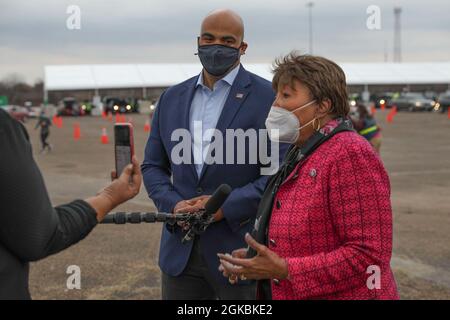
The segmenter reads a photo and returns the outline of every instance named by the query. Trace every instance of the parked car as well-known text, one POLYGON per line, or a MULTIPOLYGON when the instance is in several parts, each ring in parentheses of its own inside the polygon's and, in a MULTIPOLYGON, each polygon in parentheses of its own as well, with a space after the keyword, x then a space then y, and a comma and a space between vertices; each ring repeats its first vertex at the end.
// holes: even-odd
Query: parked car
POLYGON ((29 113, 27 109, 23 107, 14 105, 7 105, 5 106, 1 106, 2 110, 3 109, 7 112, 15 119, 24 123, 26 122, 29 116, 29 113))
POLYGON ((371 94, 370 101, 374 103, 375 108, 381 108, 381 105, 385 105, 386 107, 390 105, 390 101, 393 99, 395 94, 392 92, 384 92, 380 93, 371 94))
POLYGON ((33 106, 32 102, 31 101, 27 101, 24 103, 24 107, 27 109, 29 118, 36 118, 40 116, 42 109, 42 107, 38 106, 33 106))
POLYGON ((32 118, 38 118, 40 116, 42 109, 41 107, 37 106, 30 106, 32 107, 27 107, 29 113, 29 117, 32 118))
POLYGON ((438 100, 435 106, 435 111, 446 112, 450 109, 450 90, 439 95, 438 100))
POLYGON ((137 101, 136 101, 132 99, 126 99, 114 97, 105 97, 104 100, 104 110, 107 114, 110 113, 123 113, 138 112, 139 107, 137 101))
POLYGON ((81 104, 80 109, 81 107, 81 112, 84 116, 86 114, 90 115, 94 107, 92 103, 87 100, 84 100, 81 104))
POLYGON ((360 94, 356 93, 350 93, 348 97, 348 101, 350 106, 356 106, 358 104, 363 103, 363 100, 360 94))
POLYGON ((423 94, 427 99, 431 99, 432 100, 437 101, 437 99, 439 95, 437 92, 429 90, 428 90, 423 93, 423 94))
POLYGON ((58 105, 57 112, 59 116, 78 116, 82 115, 82 112, 79 104, 75 98, 71 97, 66 97, 60 101, 58 105))
POLYGON ((418 92, 408 92, 401 94, 399 97, 391 99, 388 105, 392 106, 396 106, 398 111, 432 111, 436 103, 433 99, 427 99, 422 93, 418 92))

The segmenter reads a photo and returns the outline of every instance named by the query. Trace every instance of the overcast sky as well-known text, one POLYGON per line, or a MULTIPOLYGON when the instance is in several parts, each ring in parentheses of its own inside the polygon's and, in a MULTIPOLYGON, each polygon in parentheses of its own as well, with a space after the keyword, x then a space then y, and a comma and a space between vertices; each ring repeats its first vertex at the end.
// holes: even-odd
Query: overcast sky
MULTIPOLYGON (((12 73, 20 73, 29 83, 43 77, 43 66, 50 64, 134 63, 177 62, 197 62, 196 52, 196 41, 202 18, 213 9, 228 8, 235 10, 244 18, 246 37, 249 47, 242 62, 271 62, 276 57, 295 49, 306 52, 308 48, 308 12, 306 6, 307 1, 295 0, 92 0, 0 0, 0 78, 12 73), (78 5, 81 10, 81 30, 70 30, 65 26, 68 15, 65 11, 69 5, 78 5)), ((403 61, 450 61, 450 1, 443 0, 313 0, 313 24, 314 54, 322 55, 339 62, 383 62, 387 49, 388 61, 392 61, 394 15, 392 10, 396 5, 402 7, 402 39, 403 61), (377 5, 381 10, 381 30, 369 30, 365 24, 368 17, 366 10, 369 5, 377 5)))

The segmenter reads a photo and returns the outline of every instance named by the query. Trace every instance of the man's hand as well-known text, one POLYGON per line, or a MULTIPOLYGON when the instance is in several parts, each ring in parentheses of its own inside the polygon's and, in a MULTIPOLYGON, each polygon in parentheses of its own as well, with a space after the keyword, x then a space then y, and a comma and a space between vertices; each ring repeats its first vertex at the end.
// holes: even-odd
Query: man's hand
POLYGON ((192 198, 194 199, 187 200, 183 200, 177 203, 173 210, 173 213, 191 213, 199 211, 197 210, 195 205, 196 205, 197 200, 194 200, 197 198, 192 198))
MULTIPOLYGON (((207 202, 211 197, 211 195, 202 195, 191 199, 179 202, 175 208, 179 205, 180 205, 178 211, 174 209, 175 214, 176 213, 183 212, 192 213, 197 212, 205 208, 205 205, 207 202)), ((224 210, 220 209, 213 215, 214 217, 214 221, 216 222, 221 220, 224 218, 223 211, 224 210)))
MULTIPOLYGON (((173 213, 191 213, 189 214, 195 213, 205 208, 206 202, 210 199, 211 195, 203 195, 187 200, 183 200, 177 203, 174 208, 173 213)), ((224 217, 222 209, 219 209, 213 216, 215 222, 222 220, 224 217)), ((177 222, 177 225, 181 227, 185 231, 189 230, 189 225, 183 222, 177 222)))
MULTIPOLYGON (((183 200, 177 203, 173 210, 173 213, 187 213, 191 214, 196 212, 199 210, 195 210, 195 206, 196 202, 191 199, 189 200, 183 200)), ((189 228, 189 224, 188 226, 185 222, 179 221, 178 220, 177 225, 183 229, 183 231, 187 231, 189 228)))

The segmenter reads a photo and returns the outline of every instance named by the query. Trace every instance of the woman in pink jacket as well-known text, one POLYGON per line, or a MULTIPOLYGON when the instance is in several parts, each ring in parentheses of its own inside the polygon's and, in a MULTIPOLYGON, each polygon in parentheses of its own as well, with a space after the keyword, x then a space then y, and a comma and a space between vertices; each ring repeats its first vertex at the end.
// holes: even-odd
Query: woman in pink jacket
POLYGON ((353 130, 349 119, 345 76, 341 68, 332 61, 319 57, 293 53, 276 62, 273 84, 277 97, 265 123, 271 140, 292 144, 284 163, 277 174, 269 181, 259 207, 254 232, 245 236, 249 248, 237 250, 230 254, 218 254, 221 263, 220 269, 231 283, 248 279, 258 280, 258 298, 267 299, 398 299, 396 284, 390 266, 392 247, 392 215, 389 178, 379 157, 368 142, 353 130))

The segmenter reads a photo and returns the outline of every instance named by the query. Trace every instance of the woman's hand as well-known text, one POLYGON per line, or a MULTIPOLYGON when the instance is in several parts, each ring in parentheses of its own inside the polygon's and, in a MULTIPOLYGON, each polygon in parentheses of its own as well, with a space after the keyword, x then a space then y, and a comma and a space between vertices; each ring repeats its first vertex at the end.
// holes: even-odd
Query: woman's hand
POLYGON ((258 243, 247 233, 245 237, 247 244, 257 252, 256 256, 249 259, 245 258, 247 249, 241 249, 233 251, 232 255, 226 254, 218 254, 221 264, 218 269, 223 273, 223 275, 230 278, 230 283, 232 279, 239 279, 243 280, 248 279, 253 279, 257 280, 264 279, 285 279, 288 275, 288 269, 286 261, 264 245, 258 243))
MULTIPOLYGON (((247 248, 242 248, 232 251, 231 256, 231 257, 238 258, 242 258, 242 259, 246 257, 248 251, 247 248)), ((231 273, 230 275, 221 263, 219 266, 219 271, 222 272, 225 277, 227 277, 231 276, 231 273)), ((225 254, 226 256, 230 256, 229 254, 225 254)))
POLYGON ((99 191, 96 196, 85 200, 97 211, 97 220, 101 221, 105 215, 117 206, 133 198, 139 193, 142 180, 142 177, 139 164, 135 156, 132 159, 132 163, 126 166, 119 178, 116 179, 116 174, 114 171, 110 174, 113 180, 111 184, 99 191))
POLYGON ((111 199, 113 203, 114 207, 135 197, 139 193, 142 180, 141 170, 138 162, 135 156, 132 159, 132 163, 125 167, 122 173, 117 180, 116 178, 115 180, 116 174, 114 170, 111 174, 113 182, 98 193, 103 194, 111 199))
MULTIPOLYGON (((218 269, 219 269, 220 272, 222 272, 223 276, 228 277, 231 284, 235 284, 239 281, 238 280, 237 276, 233 274, 229 274, 227 270, 226 271, 222 264, 220 264, 218 269)), ((242 248, 232 251, 231 256, 231 257, 238 258, 245 258, 247 254, 248 250, 247 248, 242 248)), ((227 252, 226 256, 230 256, 227 252)))

